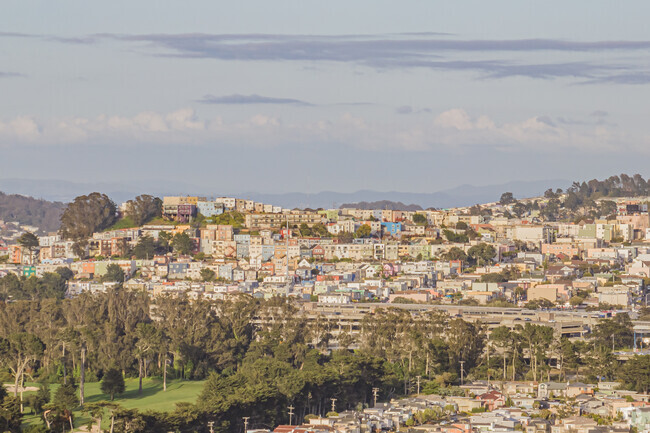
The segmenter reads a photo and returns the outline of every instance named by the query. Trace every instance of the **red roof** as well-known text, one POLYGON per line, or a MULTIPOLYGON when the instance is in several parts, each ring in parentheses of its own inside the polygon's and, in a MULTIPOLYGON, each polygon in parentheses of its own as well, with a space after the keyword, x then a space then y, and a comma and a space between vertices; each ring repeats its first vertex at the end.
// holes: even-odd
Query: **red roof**
POLYGON ((483 400, 497 400, 503 398, 503 396, 500 392, 496 391, 492 391, 485 393, 478 396, 478 399, 483 400))

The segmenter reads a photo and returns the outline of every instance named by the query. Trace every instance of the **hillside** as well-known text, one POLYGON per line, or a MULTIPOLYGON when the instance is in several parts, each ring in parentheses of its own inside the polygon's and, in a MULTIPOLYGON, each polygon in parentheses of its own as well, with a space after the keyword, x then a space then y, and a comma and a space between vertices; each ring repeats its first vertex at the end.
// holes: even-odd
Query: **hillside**
POLYGON ((340 206, 341 209, 348 208, 354 208, 367 210, 382 209, 391 210, 414 211, 422 210, 421 206, 414 204, 407 205, 401 202, 397 202, 388 200, 383 200, 381 201, 377 201, 369 202, 363 201, 355 203, 345 203, 340 206))
POLYGON ((49 232, 58 230, 60 222, 60 217, 66 205, 60 202, 52 202, 15 194, 6 194, 0 191, 0 220, 7 221, 16 221, 22 224, 34 226, 38 227, 45 232, 49 232))

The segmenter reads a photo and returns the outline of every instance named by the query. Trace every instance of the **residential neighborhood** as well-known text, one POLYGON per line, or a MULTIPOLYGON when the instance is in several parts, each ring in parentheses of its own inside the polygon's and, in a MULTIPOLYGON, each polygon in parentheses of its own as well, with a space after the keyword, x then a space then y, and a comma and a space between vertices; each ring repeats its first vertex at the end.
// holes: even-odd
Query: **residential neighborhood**
MULTIPOLYGON (((36 279, 68 269, 65 298, 123 290, 147 294, 150 299, 183 298, 193 301, 232 301, 243 295, 258 300, 288 299, 296 317, 315 330, 327 323, 327 339, 315 332, 311 344, 324 353, 362 349, 371 343, 363 340, 369 321, 391 313, 422 325, 440 314, 474 324, 488 337, 477 357, 487 357, 487 381, 477 371, 467 376, 462 361, 454 377, 428 376, 425 389, 420 389, 420 376, 409 376, 400 395, 337 413, 335 402, 327 415, 310 415, 266 430, 253 429, 248 432, 360 432, 387 431, 467 433, 521 431, 542 433, 650 431, 650 394, 631 389, 613 373, 580 374, 580 366, 570 375, 566 352, 555 352, 544 345, 570 341, 574 350, 602 334, 603 323, 626 323, 627 334, 611 334, 611 355, 622 365, 649 355, 650 327, 646 295, 650 277, 650 217, 646 202, 639 198, 616 198, 606 219, 581 218, 576 221, 553 221, 543 213, 553 199, 546 197, 511 202, 507 200, 466 208, 407 211, 384 209, 288 209, 233 197, 176 196, 146 199, 158 209, 137 225, 133 201, 117 206, 112 225, 85 238, 69 238, 63 231, 43 234, 28 242, 35 228, 13 223, 2 224, 0 278, 36 279), (528 365, 527 381, 515 375, 518 361, 528 365), (547 330, 551 333, 526 338, 528 330, 547 330), (519 349, 509 352, 508 341, 519 341, 519 349)), ((261 329, 277 322, 276 316, 260 314, 250 319, 261 329)), ((18 301, 22 293, 5 292, 6 303, 18 301)))

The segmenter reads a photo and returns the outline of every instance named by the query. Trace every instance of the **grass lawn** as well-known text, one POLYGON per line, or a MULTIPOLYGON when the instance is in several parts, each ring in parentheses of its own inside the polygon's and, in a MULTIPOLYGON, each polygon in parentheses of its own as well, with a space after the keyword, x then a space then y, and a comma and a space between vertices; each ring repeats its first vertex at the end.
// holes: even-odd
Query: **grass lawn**
MULTIPOLYGON (((125 380, 126 389, 124 394, 115 397, 115 402, 128 409, 137 409, 141 411, 151 410, 165 412, 175 410, 176 403, 185 402, 194 403, 201 392, 205 381, 192 381, 168 380, 167 391, 163 392, 162 379, 158 378, 148 378, 143 380, 143 390, 142 395, 138 395, 138 378, 130 378, 125 380)), ((104 400, 109 401, 111 397, 100 392, 100 382, 85 383, 85 400, 87 404, 104 400)), ((42 423, 40 416, 32 415, 25 413, 23 427, 31 425, 38 425, 42 423)), ((83 416, 80 410, 73 411, 75 420, 75 428, 89 422, 89 417, 83 416)), ((52 396, 59 385, 51 385, 52 396)), ((30 412, 28 406, 25 411, 30 412)))
POLYGON ((137 227, 137 224, 129 217, 123 217, 123 218, 119 220, 106 230, 116 230, 130 228, 137 227))

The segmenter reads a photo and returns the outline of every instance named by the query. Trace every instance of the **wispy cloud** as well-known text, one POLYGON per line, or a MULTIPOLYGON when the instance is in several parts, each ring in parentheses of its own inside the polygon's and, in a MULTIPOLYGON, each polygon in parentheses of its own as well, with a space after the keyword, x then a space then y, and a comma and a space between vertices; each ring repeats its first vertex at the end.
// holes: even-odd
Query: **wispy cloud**
POLYGON ((197 101, 206 104, 259 104, 302 105, 313 105, 301 100, 289 98, 284 98, 261 96, 256 94, 246 95, 236 94, 220 96, 216 96, 208 94, 203 96, 203 97, 197 101))
POLYGON ((396 108, 395 112, 398 114, 410 114, 414 112, 413 107, 412 107, 408 105, 403 105, 405 106, 400 106, 396 108))
POLYGON ((18 77, 22 78, 26 77, 26 75, 21 73, 11 72, 6 72, 0 71, 0 78, 13 78, 18 77))
POLYGON ((581 84, 614 84, 639 85, 650 84, 650 73, 641 71, 610 75, 597 77, 587 81, 581 84))
POLYGON ((31 34, 15 32, 0 32, 0 37, 15 38, 39 38, 43 36, 36 34, 31 34))
POLYGON ((153 55, 174 57, 215 59, 229 61, 292 61, 315 62, 347 62, 380 69, 426 68, 437 70, 470 71, 478 72, 485 78, 498 79, 520 76, 537 79, 570 78, 581 78, 584 83, 606 82, 618 84, 646 84, 649 80, 639 73, 643 71, 639 66, 631 63, 615 64, 603 60, 601 53, 610 53, 650 50, 650 41, 600 41, 586 42, 549 39, 483 40, 469 40, 453 39, 435 34, 368 35, 362 36, 322 36, 247 34, 226 35, 204 34, 151 34, 147 35, 104 35, 125 41, 146 43, 143 48, 153 55), (570 62, 532 62, 526 58, 547 52, 578 53, 590 59, 570 62), (482 56, 492 56, 494 59, 456 59, 463 53, 478 53, 482 56))
POLYGON ((637 54, 650 52, 650 41, 611 40, 591 41, 575 41, 559 39, 492 39, 488 40, 462 39, 455 35, 423 33, 352 35, 222 34, 191 33, 181 34, 94 34, 75 37, 64 37, 53 35, 32 35, 20 33, 0 33, 0 37, 39 37, 49 41, 71 44, 89 44, 108 39, 138 45, 138 52, 154 56, 231 61, 299 62, 306 63, 325 62, 346 63, 378 69, 422 69, 475 72, 483 79, 502 79, 512 77, 525 77, 533 79, 571 79, 580 84, 600 84, 637 85, 650 84, 650 77, 641 61, 642 56, 637 54), (549 60, 549 53, 574 54, 577 59, 569 62, 549 60), (617 60, 616 54, 635 53, 624 60, 617 60))

